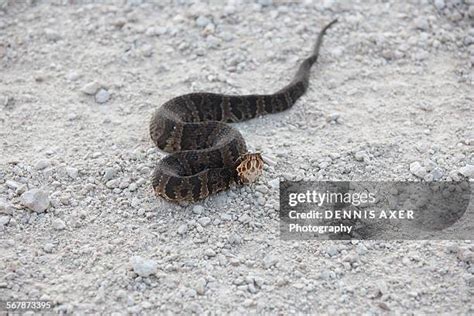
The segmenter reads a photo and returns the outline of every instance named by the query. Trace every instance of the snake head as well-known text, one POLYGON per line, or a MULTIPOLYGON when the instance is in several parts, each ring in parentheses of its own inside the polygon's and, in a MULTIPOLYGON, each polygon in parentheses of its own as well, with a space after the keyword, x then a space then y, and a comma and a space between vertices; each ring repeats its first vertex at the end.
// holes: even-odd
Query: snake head
POLYGON ((256 181, 258 177, 262 174, 264 162, 262 157, 260 153, 245 153, 238 158, 236 164, 236 170, 238 179, 236 180, 241 184, 252 183, 256 181))

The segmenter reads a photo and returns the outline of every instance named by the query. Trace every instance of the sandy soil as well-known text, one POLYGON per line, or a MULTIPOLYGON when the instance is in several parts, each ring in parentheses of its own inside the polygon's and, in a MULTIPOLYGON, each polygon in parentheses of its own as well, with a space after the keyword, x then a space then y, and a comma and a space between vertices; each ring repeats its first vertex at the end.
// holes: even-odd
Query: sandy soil
POLYGON ((152 3, 148 1, 98 1, 94 4, 67 4, 81 1, 0 1, 0 298, 52 300, 55 312, 110 313, 272 313, 332 313, 401 314, 421 313, 474 314, 474 244, 470 241, 282 241, 279 237, 278 179, 353 180, 454 180, 474 176, 474 75, 474 3, 468 0, 339 2, 283 1, 183 1, 152 3), (327 34, 317 66, 313 70, 309 92, 289 111, 236 124, 252 149, 261 151, 276 160, 254 187, 235 188, 194 205, 172 205, 155 197, 150 187, 150 173, 163 154, 155 149, 148 136, 148 121, 154 109, 172 97, 192 91, 239 93, 274 92, 290 81, 298 62, 307 55, 320 28, 336 16, 340 21, 327 34))

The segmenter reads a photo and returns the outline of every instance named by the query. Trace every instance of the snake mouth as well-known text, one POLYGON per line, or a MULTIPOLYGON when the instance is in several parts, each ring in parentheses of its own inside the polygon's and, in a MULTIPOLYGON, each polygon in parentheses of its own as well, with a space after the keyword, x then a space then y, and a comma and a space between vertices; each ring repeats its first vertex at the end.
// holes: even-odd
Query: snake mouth
POLYGON ((263 173, 263 169, 264 161, 260 153, 245 153, 238 158, 236 163, 237 181, 241 184, 246 184, 255 182, 258 178, 263 173))

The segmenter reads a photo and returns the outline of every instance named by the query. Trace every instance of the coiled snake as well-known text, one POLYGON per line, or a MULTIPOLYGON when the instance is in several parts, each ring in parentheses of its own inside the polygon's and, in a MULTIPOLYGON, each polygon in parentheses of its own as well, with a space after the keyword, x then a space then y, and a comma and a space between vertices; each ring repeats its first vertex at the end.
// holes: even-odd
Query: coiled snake
POLYGON ((152 174, 152 185, 156 194, 170 201, 195 201, 229 188, 232 183, 242 184, 252 182, 262 173, 263 161, 260 153, 248 153, 245 141, 239 131, 226 123, 241 122, 262 115, 283 111, 291 107, 307 90, 309 83, 310 68, 316 62, 325 31, 337 21, 335 20, 325 26, 318 35, 312 54, 302 62, 292 81, 282 89, 272 94, 260 95, 226 95, 203 92, 187 94, 173 98, 156 110, 151 119, 150 126, 150 137, 158 148, 171 154, 160 160, 152 174))

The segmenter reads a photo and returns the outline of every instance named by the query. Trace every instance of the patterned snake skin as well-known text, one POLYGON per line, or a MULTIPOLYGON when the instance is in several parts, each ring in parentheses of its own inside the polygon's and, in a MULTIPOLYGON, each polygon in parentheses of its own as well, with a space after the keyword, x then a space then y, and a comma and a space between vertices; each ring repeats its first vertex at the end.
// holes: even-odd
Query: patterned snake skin
POLYGON ((303 61, 292 81, 282 89, 273 94, 261 95, 228 95, 209 93, 191 93, 173 98, 156 110, 151 119, 150 126, 151 138, 158 148, 171 154, 160 160, 154 171, 152 178, 152 185, 156 194, 170 201, 195 201, 229 188, 232 183, 245 183, 254 180, 237 171, 247 169, 253 172, 260 167, 260 154, 247 154, 246 143, 239 131, 226 123, 241 122, 262 115, 283 111, 291 107, 307 90, 309 83, 310 68, 316 62, 325 31, 337 21, 334 20, 324 27, 319 34, 311 56, 303 61))

